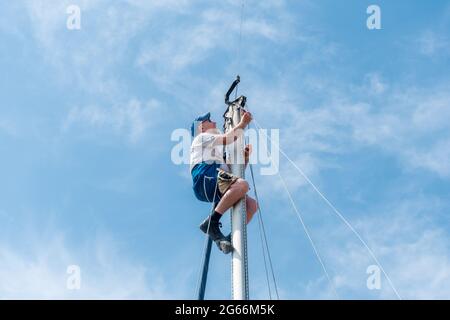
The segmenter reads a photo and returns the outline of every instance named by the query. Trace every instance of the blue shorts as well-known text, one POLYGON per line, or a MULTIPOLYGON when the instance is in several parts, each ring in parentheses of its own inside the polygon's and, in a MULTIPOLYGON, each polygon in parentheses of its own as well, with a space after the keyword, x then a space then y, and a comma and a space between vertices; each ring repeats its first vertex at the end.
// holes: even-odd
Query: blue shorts
POLYGON ((217 183, 217 177, 218 173, 217 169, 221 167, 221 165, 216 163, 206 164, 208 163, 202 163, 195 165, 191 172, 193 180, 193 188, 196 198, 201 201, 206 202, 212 202, 216 203, 220 201, 222 195, 219 190, 217 183))

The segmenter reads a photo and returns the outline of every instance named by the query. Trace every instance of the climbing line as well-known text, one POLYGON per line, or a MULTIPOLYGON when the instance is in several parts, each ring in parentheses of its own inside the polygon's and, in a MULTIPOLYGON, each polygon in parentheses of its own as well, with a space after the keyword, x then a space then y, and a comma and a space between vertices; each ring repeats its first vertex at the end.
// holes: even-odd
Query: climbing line
POLYGON ((315 254, 322 268, 324 273, 328 280, 335 295, 338 300, 340 299, 338 294, 334 283, 329 275, 329 274, 321 257, 306 225, 298 209, 297 208, 290 192, 288 189, 284 179, 283 178, 279 172, 278 175, 287 193, 290 200, 291 204, 299 219, 307 236, 315 254))
MULTIPOLYGON (((340 299, 336 289, 335 285, 330 276, 320 255, 307 227, 299 211, 296 206, 284 180, 280 173, 278 171, 278 175, 287 193, 293 208, 297 215, 299 219, 307 237, 320 264, 326 277, 329 282, 332 289, 337 299, 340 299)), ((251 163, 250 166, 251 174, 255 191, 255 196, 259 204, 259 202, 255 185, 253 171, 251 163)), ((274 277, 275 289, 276 287, 276 282, 274 277)), ((260 211, 259 213, 260 217, 261 215, 260 211)), ((278 290, 277 295, 278 297, 278 290)), ((273 267, 272 270, 273 273, 273 267)))
POLYGON ((263 251, 264 263, 266 271, 266 275, 269 291, 270 300, 272 299, 270 283, 268 276, 266 261, 265 252, 267 252, 267 256, 269 263, 271 272, 272 280, 274 284, 275 292, 277 298, 279 301, 279 296, 277 284, 275 276, 271 257, 267 239, 263 218, 256 186, 252 164, 248 164, 250 165, 250 169, 253 187, 255 196, 258 206, 258 218, 261 240, 263 251))
POLYGON ((237 49, 237 60, 238 64, 237 68, 238 72, 237 74, 239 74, 240 70, 241 60, 241 49, 242 35, 242 31, 244 16, 244 12, 245 0, 242 0, 241 5, 240 20, 239 33, 239 37, 237 49))
MULTIPOLYGON (((241 53, 242 33, 242 29, 244 17, 244 14, 245 0, 242 0, 241 5, 240 19, 239 34, 238 43, 236 51, 238 51, 236 53, 237 59, 236 57, 237 63, 237 75, 241 74, 240 73, 241 61, 241 53)), ((237 99, 238 91, 239 84, 237 84, 235 91, 235 99, 237 99)))
POLYGON ((267 265, 266 250, 265 252, 264 242, 261 226, 260 220, 258 217, 258 224, 261 243, 262 252, 264 265, 266 281, 269 295, 269 300, 272 300, 271 286, 270 283, 267 265))
MULTIPOLYGON (((319 195, 332 210, 344 223, 356 236, 367 250, 373 259, 378 265, 385 276, 398 299, 402 299, 395 287, 393 283, 381 264, 373 252, 358 232, 342 214, 337 209, 323 194, 308 177, 296 164, 295 162, 291 160, 287 154, 283 151, 279 145, 277 145, 279 151, 294 167, 312 187, 319 195)), ((269 136, 265 133, 263 129, 261 132, 270 142, 275 144, 269 136)), ((262 129, 256 120, 253 120, 256 126, 260 129, 262 129)))

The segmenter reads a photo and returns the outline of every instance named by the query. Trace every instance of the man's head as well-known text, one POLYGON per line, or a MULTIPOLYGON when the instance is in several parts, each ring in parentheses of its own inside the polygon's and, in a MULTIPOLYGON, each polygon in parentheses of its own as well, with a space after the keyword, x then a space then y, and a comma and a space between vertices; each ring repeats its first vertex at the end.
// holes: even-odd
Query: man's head
POLYGON ((195 119, 191 126, 191 133, 193 137, 201 133, 214 130, 215 131, 217 131, 216 122, 212 121, 211 118, 209 111, 208 113, 195 119))

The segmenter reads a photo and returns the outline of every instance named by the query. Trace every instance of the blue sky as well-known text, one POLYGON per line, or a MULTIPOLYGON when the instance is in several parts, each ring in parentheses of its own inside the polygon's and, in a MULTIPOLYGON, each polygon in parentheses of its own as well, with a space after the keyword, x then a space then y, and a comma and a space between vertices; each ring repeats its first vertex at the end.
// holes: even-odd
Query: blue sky
MULTIPOLYGON (((176 165, 171 162, 172 130, 188 127, 195 116, 209 110, 219 122, 223 111, 223 94, 238 72, 242 78, 240 92, 247 94, 254 117, 263 127, 280 129, 280 147, 301 167, 368 242, 403 298, 450 298, 450 200, 450 73, 450 5, 448 1, 281 1, 245 1, 240 65, 236 59, 241 1, 132 1, 74 0, 68 1, 26 0, 0 3, 0 46, 0 298, 124 298, 129 299, 194 298, 204 237, 196 227, 209 211, 209 206, 194 199, 187 165, 176 165), (81 30, 71 31, 66 28, 66 7, 72 3, 81 7, 81 30), (81 290, 66 290, 67 265, 80 265, 82 278, 81 290), (379 4, 382 14, 382 29, 369 31, 366 26, 368 5, 379 4)), ((366 250, 287 161, 282 158, 280 169, 308 226, 341 298, 392 299, 396 297, 383 276, 380 291, 366 289, 367 267, 374 264, 366 250)), ((328 299, 334 297, 277 176, 256 176, 281 299, 328 299)), ((249 227, 250 284, 252 298, 268 298, 257 226, 254 222, 249 227)), ((230 296, 230 258, 214 250, 207 297, 227 300, 230 296)))

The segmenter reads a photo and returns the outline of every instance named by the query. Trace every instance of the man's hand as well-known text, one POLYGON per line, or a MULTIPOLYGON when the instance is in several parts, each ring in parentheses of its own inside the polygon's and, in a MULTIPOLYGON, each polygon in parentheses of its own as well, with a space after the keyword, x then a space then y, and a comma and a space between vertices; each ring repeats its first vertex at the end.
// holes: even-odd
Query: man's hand
POLYGON ((250 144, 248 145, 246 145, 244 149, 244 153, 245 163, 247 164, 249 160, 249 158, 252 152, 252 145, 250 144))
POLYGON ((242 123, 244 128, 253 120, 252 115, 250 112, 244 111, 244 112, 241 119, 241 125, 242 123))
POLYGON ((218 144, 223 145, 227 145, 232 143, 237 140, 238 137, 242 135, 244 131, 247 126, 252 120, 253 119, 251 113, 249 112, 244 111, 242 115, 240 123, 234 128, 227 133, 219 136, 215 143, 218 144))

